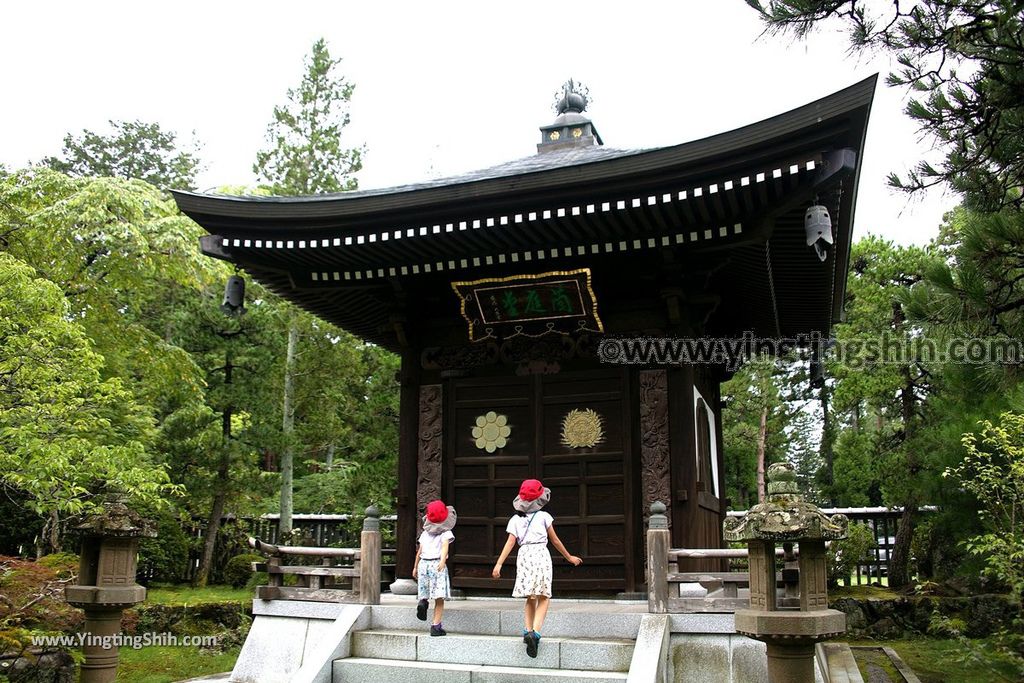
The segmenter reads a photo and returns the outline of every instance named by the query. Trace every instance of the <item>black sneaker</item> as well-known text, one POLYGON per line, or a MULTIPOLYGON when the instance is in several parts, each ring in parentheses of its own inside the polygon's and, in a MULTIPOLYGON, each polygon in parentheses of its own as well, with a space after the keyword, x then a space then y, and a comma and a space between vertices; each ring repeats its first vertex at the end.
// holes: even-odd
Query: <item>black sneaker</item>
POLYGON ((523 634, 523 642, 525 643, 529 643, 531 639, 530 636, 530 632, 528 631, 524 631, 523 634))
POLYGON ((417 618, 421 621, 426 621, 426 615, 428 607, 428 600, 420 600, 417 607, 416 614, 417 618))
POLYGON ((430 636, 446 636, 447 634, 443 628, 441 624, 435 624, 430 627, 430 636))
POLYGON ((529 657, 536 658, 537 656, 540 637, 536 632, 529 632, 524 638, 526 645, 526 652, 529 657))

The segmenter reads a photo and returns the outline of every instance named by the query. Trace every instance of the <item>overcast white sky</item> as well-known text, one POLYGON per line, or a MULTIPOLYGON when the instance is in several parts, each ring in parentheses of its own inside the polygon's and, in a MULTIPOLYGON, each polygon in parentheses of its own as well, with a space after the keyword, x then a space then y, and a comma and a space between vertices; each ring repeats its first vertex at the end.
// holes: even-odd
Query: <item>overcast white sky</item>
MULTIPOLYGON (((481 168, 532 154, 539 139, 538 127, 553 120, 551 105, 560 84, 570 76, 587 84, 594 101, 589 113, 606 145, 623 149, 662 146, 694 140, 781 113, 879 72, 884 80, 890 61, 848 56, 846 35, 835 30, 794 45, 788 38, 762 37, 757 15, 740 0, 654 2, 646 0, 575 3, 537 2, 268 2, 37 2, 8 3, 0 27, 0 82, 5 106, 0 111, 0 162, 12 169, 59 151, 66 131, 105 130, 108 118, 153 120, 187 138, 193 129, 203 145, 201 188, 254 182, 251 166, 275 106, 301 78, 303 58, 316 38, 325 37, 348 78, 356 84, 348 144, 366 143, 369 151, 360 179, 362 188, 388 186, 481 168)), ((885 174, 905 169, 929 149, 903 114, 904 93, 881 85, 876 94, 864 160, 856 218, 856 237, 873 232, 902 243, 923 243, 936 234, 942 213, 957 203, 955 195, 938 193, 912 200, 886 189, 885 174)))

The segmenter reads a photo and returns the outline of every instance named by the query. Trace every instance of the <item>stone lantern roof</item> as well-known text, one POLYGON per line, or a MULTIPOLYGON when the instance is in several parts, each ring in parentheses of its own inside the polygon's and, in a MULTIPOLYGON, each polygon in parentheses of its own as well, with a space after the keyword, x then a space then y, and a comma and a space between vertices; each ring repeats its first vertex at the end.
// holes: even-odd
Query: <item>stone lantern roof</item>
POLYGON ((794 467, 788 463, 777 463, 770 466, 767 473, 767 500, 753 507, 741 518, 726 518, 723 527, 724 538, 728 541, 752 541, 757 540, 783 542, 791 541, 830 540, 845 538, 847 533, 848 519, 844 514, 838 514, 828 517, 814 503, 806 502, 799 492, 794 467))
POLYGON ((121 538, 155 537, 157 534, 151 522, 132 510, 121 500, 105 501, 103 510, 90 515, 80 524, 73 528, 83 532, 87 535, 121 538))

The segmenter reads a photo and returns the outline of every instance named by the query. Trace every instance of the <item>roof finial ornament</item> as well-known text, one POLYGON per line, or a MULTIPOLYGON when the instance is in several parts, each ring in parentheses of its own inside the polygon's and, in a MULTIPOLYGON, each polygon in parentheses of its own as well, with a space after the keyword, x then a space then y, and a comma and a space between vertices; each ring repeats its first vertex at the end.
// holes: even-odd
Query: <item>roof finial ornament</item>
POLYGON ((561 115, 569 112, 582 113, 591 102, 589 90, 585 85, 572 79, 568 79, 562 86, 560 92, 556 93, 555 98, 554 110, 557 115, 561 115))

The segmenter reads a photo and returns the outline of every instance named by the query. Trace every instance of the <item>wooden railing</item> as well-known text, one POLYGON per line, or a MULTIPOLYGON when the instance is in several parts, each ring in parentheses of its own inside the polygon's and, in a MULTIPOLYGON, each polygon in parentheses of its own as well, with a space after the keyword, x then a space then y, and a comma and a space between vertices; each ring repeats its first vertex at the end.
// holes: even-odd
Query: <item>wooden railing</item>
MULTIPOLYGON (((647 536, 647 566, 648 610, 652 613, 681 612, 731 612, 748 606, 749 598, 739 598, 739 588, 749 588, 749 574, 745 572, 678 572, 678 561, 689 559, 730 559, 747 558, 747 549, 696 549, 670 548, 670 534, 664 514, 665 506, 659 503, 651 505, 651 513, 647 536), (679 584, 698 584, 710 593, 722 592, 708 597, 680 597, 679 584)), ((783 592, 780 598, 784 604, 789 597, 798 600, 797 584, 798 576, 795 568, 797 551, 790 547, 776 549, 776 555, 785 559, 787 567, 777 576, 777 585, 783 592)))
POLYGON ((334 548, 274 545, 250 537, 249 544, 267 557, 266 562, 253 563, 253 570, 268 572, 268 585, 258 587, 256 597, 265 600, 283 599, 324 602, 370 604, 380 604, 382 552, 378 510, 371 506, 366 511, 359 548, 334 548), (301 562, 293 558, 319 558, 320 564, 287 564, 288 561, 301 562), (294 576, 296 585, 284 585, 287 576, 294 576))

